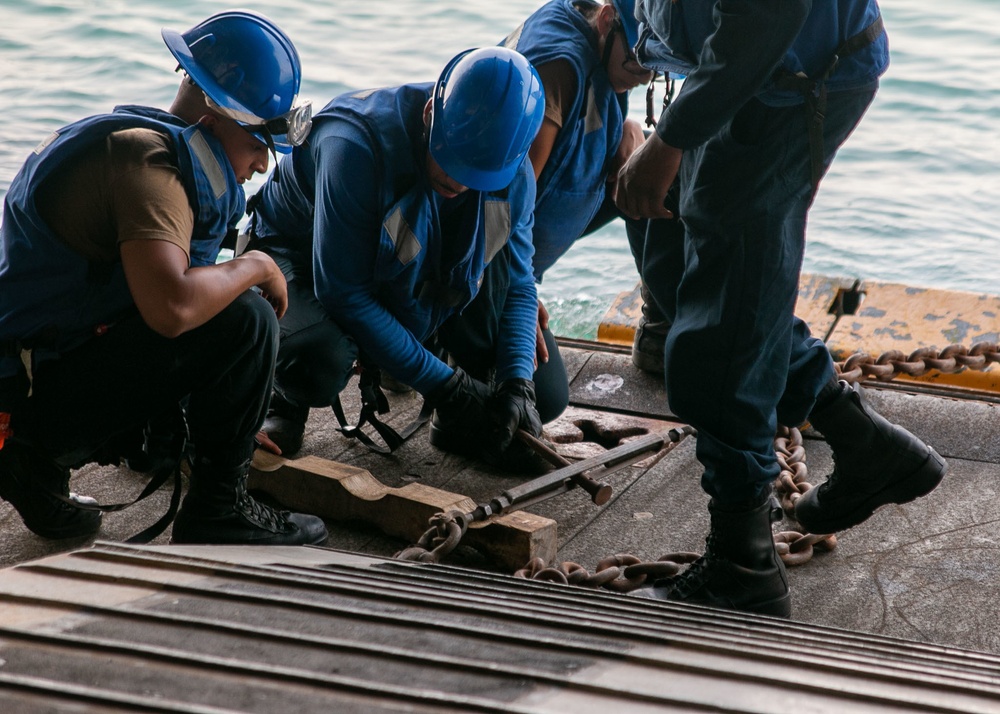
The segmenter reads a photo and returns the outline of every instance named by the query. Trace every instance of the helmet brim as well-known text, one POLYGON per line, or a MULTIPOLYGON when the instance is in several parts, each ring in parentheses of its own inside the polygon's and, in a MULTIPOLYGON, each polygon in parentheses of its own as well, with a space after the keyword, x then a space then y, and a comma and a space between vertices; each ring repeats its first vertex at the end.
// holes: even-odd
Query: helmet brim
POLYGON ((208 72, 203 69, 195 59, 187 43, 181 34, 164 27, 161 31, 161 36, 169 50, 180 66, 197 86, 222 107, 253 115, 256 111, 236 100, 216 82, 214 77, 208 72))

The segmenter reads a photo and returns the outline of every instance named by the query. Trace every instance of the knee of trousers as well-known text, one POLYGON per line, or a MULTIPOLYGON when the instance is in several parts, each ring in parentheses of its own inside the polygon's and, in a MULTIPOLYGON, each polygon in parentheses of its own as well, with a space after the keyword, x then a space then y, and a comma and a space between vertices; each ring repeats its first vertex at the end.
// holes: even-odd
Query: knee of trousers
POLYGON ((312 325, 305 330, 283 338, 279 347, 275 376, 275 388, 282 396, 299 406, 320 407, 329 406, 344 388, 354 373, 354 366, 358 356, 358 348, 353 339, 328 322, 312 325))
POLYGON ((245 291, 204 326, 204 332, 213 336, 221 342, 223 348, 234 351, 259 354, 268 365, 272 365, 278 348, 278 321, 273 308, 263 297, 252 291, 245 291))
POLYGON ((533 376, 536 394, 536 407, 543 424, 551 422, 560 416, 569 405, 569 391, 568 376, 556 341, 550 330, 544 330, 544 335, 549 354, 549 362, 539 365, 533 376))

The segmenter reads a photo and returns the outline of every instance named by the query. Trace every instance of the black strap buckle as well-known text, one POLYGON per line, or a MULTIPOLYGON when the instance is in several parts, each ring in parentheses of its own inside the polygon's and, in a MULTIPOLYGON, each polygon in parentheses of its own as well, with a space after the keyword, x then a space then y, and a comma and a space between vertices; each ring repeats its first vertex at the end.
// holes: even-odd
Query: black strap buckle
POLYGON ((390 410, 389 402, 381 387, 381 371, 376 367, 363 365, 360 369, 359 384, 361 396, 361 409, 357 423, 351 426, 347 421, 339 395, 333 400, 332 409, 340 425, 338 430, 348 438, 354 438, 376 453, 390 454, 400 447, 421 426, 430 419, 432 409, 425 399, 417 417, 401 431, 397 431, 380 419, 378 415, 387 414, 390 410), (361 429, 366 424, 370 425, 381 438, 384 443, 380 445, 361 429))

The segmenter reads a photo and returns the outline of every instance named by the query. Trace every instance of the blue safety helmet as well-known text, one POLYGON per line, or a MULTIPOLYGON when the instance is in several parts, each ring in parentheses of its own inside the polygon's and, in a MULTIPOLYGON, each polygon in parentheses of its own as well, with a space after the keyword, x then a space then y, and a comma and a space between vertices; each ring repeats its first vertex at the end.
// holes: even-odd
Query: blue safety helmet
POLYGON ((286 153, 304 141, 311 126, 311 103, 294 106, 301 82, 301 66, 298 53, 288 36, 270 20, 261 14, 247 10, 230 10, 215 14, 184 33, 161 29, 163 40, 189 78, 205 93, 211 107, 220 113, 237 121, 266 142, 270 148, 286 153))
POLYGON ((450 178, 471 189, 483 191, 494 191, 508 186, 522 164, 542 123, 545 105, 544 92, 538 73, 523 55, 503 46, 464 51, 448 62, 434 88, 429 143, 431 156, 450 178))
POLYGON ((638 22, 635 15, 635 0, 610 0, 617 11, 627 42, 629 51, 633 51, 638 41, 638 22))

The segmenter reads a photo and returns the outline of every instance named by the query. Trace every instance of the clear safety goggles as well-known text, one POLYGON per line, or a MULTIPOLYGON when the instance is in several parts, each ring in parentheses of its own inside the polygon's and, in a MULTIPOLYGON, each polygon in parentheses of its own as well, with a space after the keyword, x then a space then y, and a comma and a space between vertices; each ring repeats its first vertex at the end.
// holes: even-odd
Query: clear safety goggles
POLYGON ((284 143, 293 146, 299 146, 303 144, 308 136, 312 125, 312 100, 304 100, 287 112, 271 119, 264 119, 255 115, 228 108, 222 107, 206 95, 206 101, 213 110, 242 124, 247 131, 261 134, 273 151, 273 136, 284 136, 284 143))

